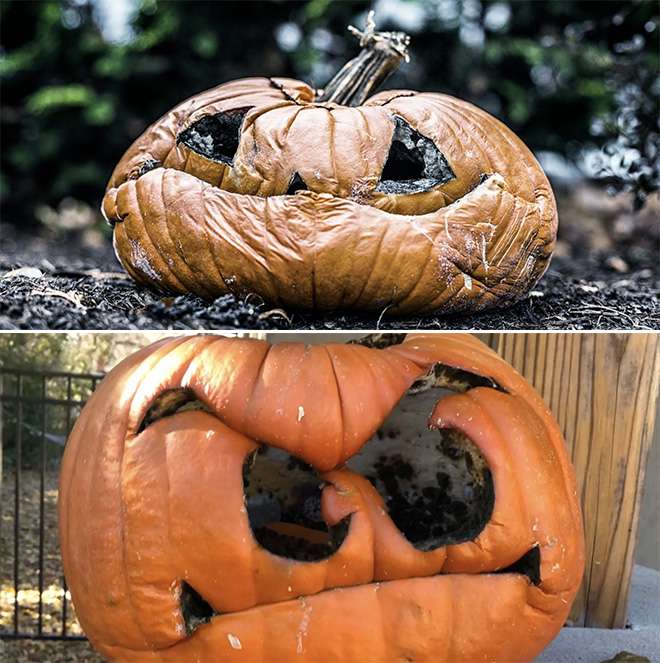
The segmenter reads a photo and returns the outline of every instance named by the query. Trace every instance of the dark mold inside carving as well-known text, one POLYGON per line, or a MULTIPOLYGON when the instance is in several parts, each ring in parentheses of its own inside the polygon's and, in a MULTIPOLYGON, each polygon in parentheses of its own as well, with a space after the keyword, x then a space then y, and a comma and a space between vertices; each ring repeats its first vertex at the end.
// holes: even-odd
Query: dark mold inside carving
POLYGON ((302 178, 298 172, 294 172, 289 185, 286 192, 286 195, 294 195, 297 191, 304 190, 309 190, 309 188, 302 178))
POLYGON ((410 542, 421 551, 475 539, 490 519, 494 504, 494 492, 491 474, 481 457, 477 464, 473 459, 479 452, 466 438, 456 431, 439 431, 441 435, 439 444, 436 448, 438 455, 438 468, 433 481, 419 488, 419 493, 410 490, 402 480, 408 479, 412 482, 417 474, 417 468, 410 461, 406 462, 401 458, 390 458, 378 463, 375 479, 375 486, 382 485, 386 490, 388 511, 394 522, 410 542))
POLYGON ((245 107, 203 117, 181 132, 177 138, 177 144, 182 143, 196 153, 209 159, 226 165, 233 166, 234 157, 238 148, 243 121, 250 107, 245 107))
POLYGON ((417 395, 411 394, 404 397, 379 429, 376 434, 347 465, 367 478, 380 494, 395 525, 418 550, 426 551, 475 539, 490 519, 494 505, 494 488, 491 474, 482 455, 474 444, 461 432, 454 430, 430 430, 426 425, 426 418, 439 398, 447 394, 446 390, 431 390, 417 395))
POLYGON ((433 140, 417 132, 402 118, 398 116, 394 116, 395 127, 389 152, 381 174, 381 178, 376 190, 388 194, 406 194, 429 190, 439 185, 453 180, 456 176, 446 159, 433 140))
POLYGON ((187 638, 201 625, 208 622, 218 614, 213 609, 201 596, 194 588, 184 581, 182 581, 181 586, 180 603, 186 631, 187 638))
POLYGON ((339 547, 348 533, 349 518, 330 528, 324 521, 321 514, 321 494, 323 482, 311 466, 284 451, 264 445, 246 458, 243 471, 244 497, 251 528, 255 538, 262 547, 277 555, 302 561, 317 561, 332 555, 339 547))
POLYGON ((137 431, 139 433, 159 419, 181 412, 189 410, 200 410, 211 412, 212 410, 198 398, 192 389, 188 388, 181 388, 163 391, 154 401, 147 411, 137 431))
POLYGON ((479 387, 487 387, 507 394, 507 390, 491 377, 478 375, 458 368, 439 363, 434 365, 430 371, 425 375, 419 378, 410 388, 408 393, 414 393, 434 387, 440 387, 448 389, 455 392, 463 393, 471 389, 479 387))

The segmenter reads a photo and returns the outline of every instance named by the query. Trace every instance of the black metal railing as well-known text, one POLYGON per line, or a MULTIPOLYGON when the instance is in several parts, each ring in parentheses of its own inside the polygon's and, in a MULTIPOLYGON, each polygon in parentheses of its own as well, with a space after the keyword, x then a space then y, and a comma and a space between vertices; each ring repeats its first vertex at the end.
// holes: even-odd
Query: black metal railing
POLYGON ((72 426, 103 375, 17 369, 0 367, 0 429, 2 436, 2 492, 0 498, 0 603, 2 618, 0 622, 0 636, 9 639, 83 639, 70 599, 61 566, 57 526, 57 501, 59 470, 63 451, 72 426))

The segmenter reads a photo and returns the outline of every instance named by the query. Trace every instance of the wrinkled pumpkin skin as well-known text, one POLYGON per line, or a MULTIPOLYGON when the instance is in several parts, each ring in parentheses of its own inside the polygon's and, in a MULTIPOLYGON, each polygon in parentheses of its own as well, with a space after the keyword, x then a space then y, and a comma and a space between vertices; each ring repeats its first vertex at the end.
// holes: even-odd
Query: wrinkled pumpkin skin
POLYGON ((555 243, 557 216, 553 192, 538 162, 519 138, 498 120, 466 102, 441 94, 394 91, 378 93, 356 108, 315 101, 315 91, 303 83, 288 79, 244 79, 222 85, 183 102, 149 128, 127 151, 111 176, 103 203, 104 215, 114 227, 114 244, 118 257, 134 280, 167 293, 193 292, 210 299, 229 292, 241 296, 258 292, 268 303, 294 309, 350 308, 404 313, 433 310, 454 312, 506 306, 527 293, 544 273, 555 243), (398 117, 438 147, 455 176, 443 184, 415 193, 386 193, 379 189, 398 117), (232 165, 200 155, 180 139, 201 118, 246 111, 232 165), (309 189, 285 195, 296 172, 309 189))
POLYGON ((401 344, 382 349, 350 345, 269 344, 263 341, 200 336, 159 342, 129 357, 105 378, 78 419, 65 450, 60 485, 60 537, 65 572, 81 625, 92 643, 110 661, 531 661, 555 637, 565 620, 583 575, 584 545, 575 481, 560 430, 535 390, 506 363, 472 336, 457 334, 408 335, 401 344), (428 419, 429 427, 461 430, 480 449, 492 473, 496 498, 491 519, 475 540, 424 552, 413 547, 391 521, 371 483, 344 465, 370 438, 409 387, 439 362, 493 379, 507 391, 481 387, 441 398, 428 419), (348 536, 335 554, 318 562, 301 562, 274 555, 261 548, 252 535, 243 500, 242 466, 247 455, 262 443, 281 448, 314 466, 326 484, 322 494, 323 517, 329 525, 351 514, 348 536), (183 411, 139 428, 158 394, 183 387, 191 389, 212 411, 183 411), (218 615, 187 637, 179 601, 182 580, 195 587, 218 615), (493 574, 536 546, 540 551, 540 585, 517 573, 493 574))

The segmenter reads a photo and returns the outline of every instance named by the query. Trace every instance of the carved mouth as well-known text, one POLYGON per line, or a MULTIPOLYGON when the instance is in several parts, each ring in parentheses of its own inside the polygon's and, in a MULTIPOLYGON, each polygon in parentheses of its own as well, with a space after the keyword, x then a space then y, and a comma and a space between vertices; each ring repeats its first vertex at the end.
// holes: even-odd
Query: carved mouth
MULTIPOLYGON (((180 602, 185 628, 186 637, 189 638, 201 626, 219 618, 238 613, 217 613, 210 604, 204 600, 201 594, 185 581, 181 581, 180 602)), ((478 574, 476 577, 508 574, 513 576, 526 577, 531 585, 539 585, 541 581, 540 576, 540 551, 539 547, 533 547, 519 559, 508 567, 494 572, 478 574)), ((406 580, 392 580, 379 583, 367 583, 374 586, 378 584, 394 584, 404 582, 406 580)), ((337 590, 335 589, 327 589, 315 595, 320 596, 337 590)))

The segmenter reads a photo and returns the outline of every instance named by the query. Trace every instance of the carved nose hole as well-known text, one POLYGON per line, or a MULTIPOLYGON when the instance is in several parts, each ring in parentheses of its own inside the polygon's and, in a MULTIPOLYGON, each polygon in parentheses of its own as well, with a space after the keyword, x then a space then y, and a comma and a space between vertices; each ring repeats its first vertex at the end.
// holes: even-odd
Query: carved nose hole
POLYGON ((243 469, 244 495, 248 517, 254 537, 261 546, 273 554, 301 561, 317 561, 332 555, 339 547, 348 533, 349 518, 330 528, 324 521, 321 514, 321 496, 323 482, 312 467, 294 456, 273 447, 264 445, 247 457, 243 469))

